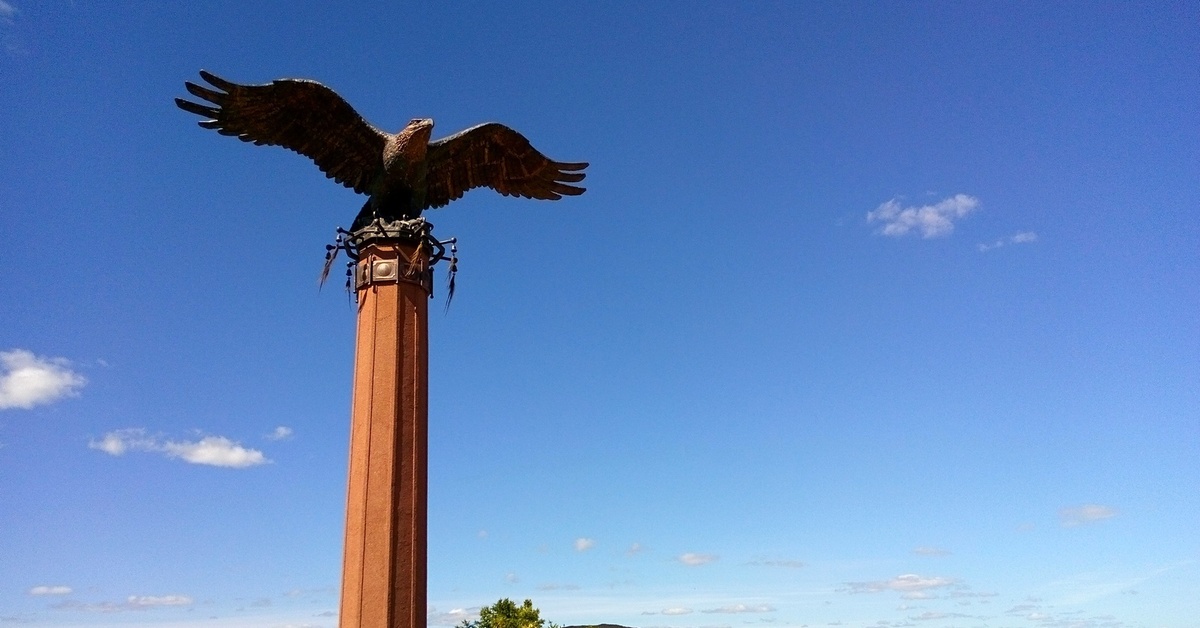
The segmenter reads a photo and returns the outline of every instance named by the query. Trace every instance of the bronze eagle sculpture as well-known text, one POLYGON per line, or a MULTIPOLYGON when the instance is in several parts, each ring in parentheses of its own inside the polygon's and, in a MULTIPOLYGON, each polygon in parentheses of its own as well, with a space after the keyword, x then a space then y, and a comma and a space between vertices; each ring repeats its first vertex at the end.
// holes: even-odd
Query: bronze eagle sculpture
POLYGON ((281 79, 262 85, 240 85, 201 70, 199 75, 215 89, 185 81, 187 92, 212 104, 200 104, 176 97, 175 101, 179 108, 206 118, 198 125, 258 145, 278 145, 309 157, 326 176, 368 198, 350 230, 363 228, 377 218, 390 221, 417 218, 424 209, 443 207, 473 188, 487 186, 504 195, 549 200, 582 194, 586 189, 571 184, 584 180, 587 162, 555 162, 536 150, 522 134, 497 122, 484 123, 432 142, 433 119, 415 118, 396 134, 384 133, 369 123, 332 89, 312 80, 281 79))

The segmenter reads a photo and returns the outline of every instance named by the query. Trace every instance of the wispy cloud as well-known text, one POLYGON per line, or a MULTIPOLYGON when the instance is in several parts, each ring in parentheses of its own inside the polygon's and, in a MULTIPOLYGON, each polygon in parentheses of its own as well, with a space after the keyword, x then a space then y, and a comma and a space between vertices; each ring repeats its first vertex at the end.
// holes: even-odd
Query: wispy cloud
POLYGON ((637 542, 633 542, 630 546, 625 552, 627 556, 633 556, 644 552, 647 548, 637 542))
POLYGON ((952 552, 941 548, 929 546, 921 546, 914 549, 912 552, 917 555, 935 557, 952 555, 952 552))
POLYGON ((703 613, 716 614, 732 614, 755 613, 764 613, 775 612, 776 608, 767 604, 752 605, 738 604, 700 611, 703 613))
POLYGON ((10 3, 4 0, 0 0, 0 21, 10 21, 15 17, 18 12, 17 8, 10 3))
POLYGON ((1018 244, 1031 243, 1037 241, 1038 237, 1037 233, 1030 231, 1028 232, 1020 232, 1006 238, 1001 238, 996 240, 991 243, 981 243, 977 245, 979 252, 985 252, 990 251, 1011 244, 1018 244))
POLYGON ((1115 517, 1118 513, 1117 509, 1109 506, 1094 504, 1086 504, 1076 507, 1061 508, 1059 512, 1060 523, 1064 527, 1075 527, 1115 517))
POLYGON ((925 577, 915 574, 904 574, 888 580, 865 582, 846 582, 849 593, 873 593, 887 591, 901 592, 906 599, 927 599, 933 597, 929 590, 957 585, 957 580, 944 577, 925 577))
POLYGON ((429 607, 427 614, 427 624, 437 626, 453 626, 458 624, 465 620, 472 621, 478 618, 480 607, 462 608, 456 608, 444 612, 440 612, 434 607, 429 607))
POLYGON ((185 595, 168 595, 166 596, 130 596, 123 602, 107 602, 87 603, 75 600, 68 600, 52 605, 51 608, 59 610, 71 610, 83 612, 104 613, 116 613, 130 611, 148 610, 153 608, 190 606, 194 604, 193 598, 185 595))
POLYGON ((579 537, 574 542, 574 549, 578 552, 585 552, 593 548, 596 543, 594 539, 583 537, 579 537))
POLYGON ((120 456, 130 450, 143 451, 159 451, 158 440, 145 437, 145 431, 137 428, 128 428, 109 432, 102 439, 89 441, 88 448, 99 450, 114 456, 120 456))
POLYGON ((961 599, 964 598, 989 598, 998 596, 998 593, 994 592, 977 592, 966 589, 964 590, 955 590, 950 592, 949 597, 961 599))
POLYGON ((292 428, 285 426, 277 426, 273 431, 265 436, 266 439, 272 441, 277 441, 288 440, 292 438, 294 434, 294 432, 292 428))
POLYGON ((301 588, 295 588, 285 592, 284 596, 292 598, 335 595, 340 590, 336 587, 331 586, 329 587, 301 588))
POLYGON ((110 431, 102 439, 89 441, 88 447, 119 457, 129 451, 137 451, 161 453, 170 458, 179 458, 189 463, 230 468, 244 468, 265 464, 270 462, 261 451, 244 447, 238 443, 222 436, 207 436, 197 441, 162 441, 156 437, 147 436, 144 430, 135 428, 110 431))
POLYGON ((747 563, 747 565, 756 566, 791 568, 796 569, 805 567, 806 563, 798 560, 778 559, 756 559, 747 563))
POLYGON ((1043 605, 1041 600, 1037 598, 1028 598, 1025 603, 1016 605, 1006 610, 1003 614, 1016 618, 1021 618, 1045 627, 1081 628, 1121 628, 1129 625, 1111 615, 1096 616, 1088 617, 1082 615, 1080 610, 1056 611, 1052 605, 1043 605))
POLYGON ((27 350, 16 349, 0 353, 0 410, 12 408, 30 409, 38 405, 51 403, 64 397, 76 395, 78 390, 86 384, 87 379, 70 369, 70 362, 63 358, 50 358, 38 356, 27 350))
POLYGON ((1047 607, 1078 606, 1088 604, 1101 599, 1122 595, 1138 595, 1135 588, 1147 581, 1180 568, 1193 566, 1197 562, 1191 559, 1135 572, 1088 571, 1076 574, 1048 583, 1044 590, 1052 601, 1047 607))
POLYGON ((909 617, 909 619, 916 621, 926 621, 947 619, 956 618, 968 618, 972 616, 959 613, 950 613, 935 611, 927 611, 919 615, 909 617))
POLYGON ((878 232, 890 237, 900 237, 915 232, 920 233, 923 238, 930 238, 946 236, 953 232, 955 223, 977 209, 980 203, 977 198, 964 194, 958 194, 931 205, 905 207, 896 199, 889 200, 867 214, 868 223, 883 223, 878 232))
POLYGON ((51 586, 45 585, 32 587, 28 592, 28 595, 35 596, 55 596, 68 595, 72 593, 72 588, 68 586, 58 585, 51 586))
POLYGON ((565 583, 545 583, 538 586, 537 589, 541 591, 575 591, 580 590, 580 586, 575 584, 565 583))
POLYGON ((684 553, 676 558, 681 563, 688 566, 699 566, 708 564, 714 562, 720 558, 716 555, 699 553, 684 553))

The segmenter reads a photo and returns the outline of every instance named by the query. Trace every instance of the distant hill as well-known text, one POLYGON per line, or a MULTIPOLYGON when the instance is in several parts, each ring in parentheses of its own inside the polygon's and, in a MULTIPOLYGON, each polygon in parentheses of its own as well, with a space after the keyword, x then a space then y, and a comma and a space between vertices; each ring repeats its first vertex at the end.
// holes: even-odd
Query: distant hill
POLYGON ((603 623, 602 624, 582 625, 566 626, 561 627, 563 628, 631 628, 629 627, 615 624, 603 623))

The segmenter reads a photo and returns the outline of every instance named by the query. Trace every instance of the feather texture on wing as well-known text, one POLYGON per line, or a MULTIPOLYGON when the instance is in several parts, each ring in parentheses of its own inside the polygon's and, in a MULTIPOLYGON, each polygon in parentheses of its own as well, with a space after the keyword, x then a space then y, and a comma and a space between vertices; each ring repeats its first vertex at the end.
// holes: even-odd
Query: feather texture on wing
POLYGON ((213 105, 204 105, 177 98, 175 103, 182 109, 211 119, 200 121, 199 126, 258 145, 278 145, 309 157, 329 177, 359 193, 370 193, 370 187, 383 170, 382 155, 388 137, 363 119, 349 104, 330 88, 314 81, 295 79, 282 79, 261 85, 239 85, 201 70, 200 76, 220 92, 187 81, 186 90, 213 105))
POLYGON ((387 134, 372 126, 333 90, 312 80, 280 79, 264 85, 240 85, 201 70, 200 75, 211 87, 185 82, 187 91, 205 103, 176 98, 177 107, 204 118, 198 125, 258 145, 279 145, 311 158, 327 176, 369 198, 351 227, 356 230, 377 219, 392 220, 417 218, 425 209, 445 206, 475 187, 489 187, 504 195, 549 200, 582 194, 585 189, 574 184, 584 180, 587 163, 554 162, 538 151, 518 132, 497 122, 482 124, 430 143, 433 121, 427 118, 415 118, 396 134, 387 134))
POLYGON ((463 196, 466 191, 478 187, 490 187, 504 195, 555 201, 565 195, 573 196, 582 194, 586 189, 568 184, 582 181, 586 175, 579 171, 587 167, 588 163, 569 163, 552 161, 535 149, 525 137, 513 129, 498 123, 485 123, 430 143, 427 155, 428 166, 426 208, 440 207, 463 196))

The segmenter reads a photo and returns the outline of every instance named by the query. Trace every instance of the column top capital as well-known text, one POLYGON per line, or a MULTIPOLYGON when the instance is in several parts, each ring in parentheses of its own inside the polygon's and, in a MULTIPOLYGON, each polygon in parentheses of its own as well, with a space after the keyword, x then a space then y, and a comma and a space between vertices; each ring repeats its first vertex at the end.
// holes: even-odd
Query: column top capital
POLYGON ((371 244, 394 244, 398 243, 417 244, 423 242, 430 237, 434 225, 421 216, 413 219, 390 221, 376 219, 366 226, 350 233, 349 240, 359 251, 371 244))

